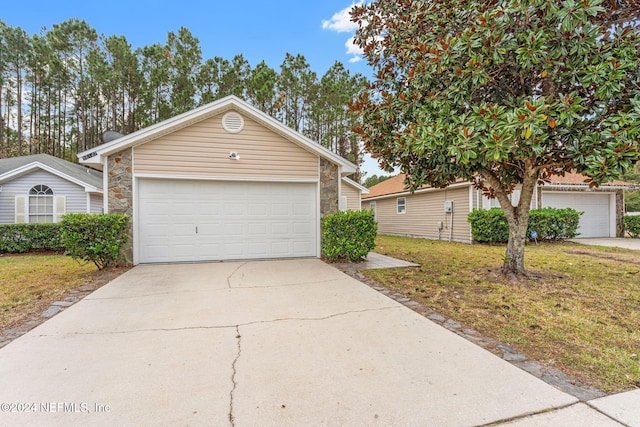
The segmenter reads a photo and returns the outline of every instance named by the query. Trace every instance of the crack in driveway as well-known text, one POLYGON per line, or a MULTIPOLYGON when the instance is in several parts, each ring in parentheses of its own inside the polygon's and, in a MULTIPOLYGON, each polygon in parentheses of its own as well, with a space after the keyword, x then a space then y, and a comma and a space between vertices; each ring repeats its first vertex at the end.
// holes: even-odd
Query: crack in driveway
MULTIPOLYGON (((75 332, 61 335, 112 335, 129 334, 145 332, 169 332, 191 330, 198 330, 223 329, 238 328, 242 326, 247 326, 288 321, 321 321, 351 314, 362 313, 405 308, 402 306, 391 306, 387 307, 383 307, 342 312, 321 317, 297 318, 292 317, 271 319, 272 320, 260 320, 237 324, 206 326, 188 326, 172 328, 156 328, 138 329, 122 331, 107 331, 85 332, 75 332)), ((40 337, 54 336, 57 334, 39 334, 40 337)))
POLYGON ((241 268, 247 264, 249 263, 247 262, 245 262, 241 264, 227 277, 227 284, 229 289, 233 288, 232 287, 231 283, 231 279, 241 268))
POLYGON ((241 354, 241 337, 238 324, 235 328, 236 332, 237 348, 237 353, 235 358, 232 363, 232 377, 231 375, 232 388, 230 392, 230 400, 229 415, 228 413, 230 424, 231 426, 235 426, 234 409, 234 393, 237 387, 237 383, 235 378, 237 373, 236 365, 241 354))

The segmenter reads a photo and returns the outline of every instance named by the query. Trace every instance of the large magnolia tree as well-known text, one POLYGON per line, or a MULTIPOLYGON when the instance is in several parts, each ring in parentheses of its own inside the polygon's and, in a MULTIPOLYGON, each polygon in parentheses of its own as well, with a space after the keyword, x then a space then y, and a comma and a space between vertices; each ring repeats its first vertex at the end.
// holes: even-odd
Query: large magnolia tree
POLYGON ((360 114, 359 132, 367 148, 385 169, 399 168, 407 174, 407 185, 413 190, 425 184, 442 187, 461 179, 470 180, 488 196, 497 198, 507 218, 510 232, 503 272, 517 275, 525 274, 524 251, 531 200, 535 186, 552 176, 574 171, 583 174, 592 186, 612 180, 630 169, 639 158, 638 147, 640 116, 640 55, 638 17, 621 18, 621 14, 638 10, 619 8, 621 3, 611 0, 617 11, 597 0, 548 1, 544 0, 378 0, 355 8, 351 18, 359 25, 355 40, 374 69, 376 78, 351 108, 360 114), (516 186, 522 190, 517 205, 512 205, 509 196, 516 186))

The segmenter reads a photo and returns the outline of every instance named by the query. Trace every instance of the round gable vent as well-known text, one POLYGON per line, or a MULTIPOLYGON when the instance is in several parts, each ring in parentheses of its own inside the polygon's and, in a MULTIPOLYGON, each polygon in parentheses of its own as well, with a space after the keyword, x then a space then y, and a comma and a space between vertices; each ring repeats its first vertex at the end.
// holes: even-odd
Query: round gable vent
POLYGON ((244 126, 244 122, 243 117, 239 114, 233 111, 225 114, 222 119, 222 124, 225 130, 231 133, 237 133, 241 131, 244 126))

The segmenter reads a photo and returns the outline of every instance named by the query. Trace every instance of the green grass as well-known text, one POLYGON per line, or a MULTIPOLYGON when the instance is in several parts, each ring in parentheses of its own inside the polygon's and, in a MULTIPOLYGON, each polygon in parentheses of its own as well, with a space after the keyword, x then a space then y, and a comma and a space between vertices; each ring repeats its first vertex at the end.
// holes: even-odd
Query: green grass
POLYGON ((525 268, 536 273, 533 277, 514 283, 499 274, 505 250, 505 246, 471 245, 379 235, 375 251, 380 253, 420 264, 422 268, 374 270, 364 271, 367 276, 388 287, 399 291, 430 308, 488 336, 512 346, 530 358, 563 370, 581 382, 609 392, 628 390, 640 385, 640 252, 621 249, 603 248, 567 243, 528 245, 525 254, 525 268))
POLYGON ((69 257, 58 255, 25 255, 21 256, 1 255, 0 260, 0 330, 14 327, 31 316, 37 315, 47 308, 51 303, 63 297, 70 291, 88 282, 96 275, 97 269, 93 264, 82 266, 69 257))

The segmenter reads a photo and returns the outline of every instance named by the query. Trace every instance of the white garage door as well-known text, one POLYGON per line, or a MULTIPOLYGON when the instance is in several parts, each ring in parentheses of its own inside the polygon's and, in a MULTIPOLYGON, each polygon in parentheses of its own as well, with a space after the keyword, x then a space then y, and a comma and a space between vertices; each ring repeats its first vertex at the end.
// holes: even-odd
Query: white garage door
POLYGON ((193 181, 140 179, 138 185, 138 234, 139 262, 143 263, 304 257, 317 256, 317 228, 316 183, 272 183, 193 181))
POLYGON ((613 220, 610 216, 610 194, 587 193, 549 192, 543 192, 542 197, 543 207, 566 208, 572 208, 580 212, 584 212, 581 216, 578 231, 580 233, 578 237, 611 237, 611 221, 613 220))

